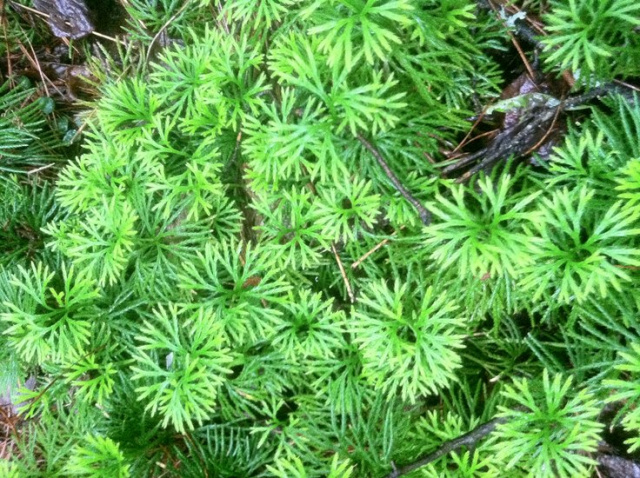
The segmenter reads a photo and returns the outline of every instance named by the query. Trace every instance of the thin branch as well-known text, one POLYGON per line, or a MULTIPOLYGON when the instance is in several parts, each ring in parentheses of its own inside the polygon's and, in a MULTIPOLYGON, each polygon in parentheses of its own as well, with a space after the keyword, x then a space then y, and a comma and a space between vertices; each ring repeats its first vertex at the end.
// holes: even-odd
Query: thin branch
POLYGON ((488 422, 479 426, 470 432, 462 436, 444 443, 438 449, 415 462, 400 468, 396 469, 389 474, 386 478, 396 478, 409 473, 430 463, 464 446, 469 447, 473 446, 488 435, 493 432, 497 425, 505 422, 506 418, 494 418, 488 422))
POLYGON ((382 241, 375 246, 367 252, 359 259, 351 265, 352 269, 354 269, 360 266, 360 264, 379 249, 388 243, 391 240, 388 238, 382 241))
POLYGON ((564 103, 564 108, 567 109, 574 108, 590 102, 595 99, 604 96, 620 94, 629 101, 633 98, 633 88, 630 87, 631 85, 611 83, 607 83, 590 90, 583 94, 571 96, 564 103))
MULTIPOLYGON (((353 270, 360 266, 362 262, 363 262, 370 256, 393 239, 393 237, 397 235, 398 231, 394 231, 394 233, 390 237, 383 240, 363 255, 355 262, 351 266, 353 270)), ((405 227, 404 225, 399 228, 399 230, 403 230, 405 227)))
POLYGON ((627 88, 635 91, 640 92, 640 88, 631 84, 624 82, 620 80, 614 80, 614 83, 621 85, 627 88))
POLYGON ((403 185, 391 169, 378 150, 365 138, 359 133, 355 135, 360 142, 376 159, 383 170, 394 186, 402 195, 402 196, 416 208, 422 221, 425 225, 429 225, 431 221, 431 214, 403 185))
POLYGON ((105 39, 118 44, 126 45, 127 44, 123 41, 117 38, 106 35, 96 31, 92 31, 90 34, 95 36, 99 38, 105 39))
POLYGON ((449 154, 452 156, 463 147, 465 146, 467 141, 477 126, 481 123, 485 116, 487 111, 491 104, 486 105, 477 117, 470 129, 462 140, 449 154))
POLYGON ((236 138, 236 141, 234 149, 230 158, 228 161, 229 164, 233 164, 236 161, 240 147, 242 139, 242 131, 240 128, 236 138))
POLYGON ((29 175, 36 174, 42 171, 54 166, 55 164, 56 163, 51 163, 46 165, 45 165, 29 171, 28 170, 27 175, 29 175))
POLYGON ((41 79, 46 96, 51 96, 50 92, 47 86, 48 81, 58 94, 62 94, 59 90, 53 83, 44 73, 41 68, 39 61, 31 43, 32 42, 28 42, 28 46, 33 54, 33 57, 30 55, 25 46, 22 42, 18 40, 17 43, 24 56, 35 70, 37 71, 41 79))
POLYGON ((158 31, 152 39, 151 43, 150 43, 146 53, 145 61, 149 62, 151 56, 152 50, 156 42, 160 36, 171 23, 186 10, 190 3, 191 2, 185 1, 181 8, 171 17, 167 21, 158 31))
POLYGON ((511 33, 508 29, 507 32, 523 63, 528 73, 531 80, 534 81, 536 77, 536 74, 530 64, 515 35, 511 33))
POLYGON ((559 115, 561 111, 561 108, 557 108, 552 121, 546 132, 543 136, 537 143, 524 153, 525 156, 537 150, 540 146, 544 144, 544 143, 552 133, 557 121, 559 115))
MULTIPOLYGON (((537 33, 534 28, 528 24, 529 18, 525 20, 517 19, 514 22, 514 31, 517 36, 536 48, 543 50, 544 46, 538 39, 538 37, 546 34, 542 28, 538 28, 537 33)), ((481 9, 489 10, 493 10, 494 14, 500 19, 500 15, 498 9, 491 0, 476 0, 476 2, 481 9)), ((522 10, 512 5, 510 7, 511 11, 519 12, 522 10)), ((506 28, 506 25, 503 20, 503 24, 506 28)), ((500 8, 504 8, 503 4, 500 8)), ((507 29, 509 31, 508 26, 507 29)))
MULTIPOLYGON (((9 47, 9 43, 7 34, 8 24, 7 17, 5 13, 5 5, 2 1, 2 7, 0 11, 0 24, 2 27, 5 45, 6 58, 7 64, 7 70, 9 81, 13 82, 13 70, 11 58, 11 48, 9 47)), ((13 83, 10 85, 13 87, 13 83)))
POLYGON ((336 259, 338 266, 349 296, 351 303, 355 303, 355 297, 351 286, 345 271, 344 267, 337 251, 334 243, 331 243, 331 248, 334 255, 336 259))

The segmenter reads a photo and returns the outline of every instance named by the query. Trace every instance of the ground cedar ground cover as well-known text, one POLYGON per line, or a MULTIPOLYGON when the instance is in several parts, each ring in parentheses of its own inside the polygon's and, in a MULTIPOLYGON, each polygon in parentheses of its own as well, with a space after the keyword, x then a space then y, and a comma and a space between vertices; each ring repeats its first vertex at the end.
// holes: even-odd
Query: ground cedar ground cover
POLYGON ((6 0, 2 5, 0 122, 0 476, 187 477, 535 477, 640 476, 640 291, 640 4, 635 0, 437 0, 123 0, 119 2, 46 1, 6 0))

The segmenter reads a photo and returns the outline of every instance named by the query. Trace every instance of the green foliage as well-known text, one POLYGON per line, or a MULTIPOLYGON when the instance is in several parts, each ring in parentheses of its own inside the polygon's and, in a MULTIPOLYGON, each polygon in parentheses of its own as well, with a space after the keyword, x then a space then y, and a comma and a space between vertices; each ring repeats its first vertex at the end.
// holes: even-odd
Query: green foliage
MULTIPOLYGON (((447 477, 484 477, 497 476, 501 473, 496 467, 496 460, 489 444, 485 442, 475 449, 463 450, 459 452, 453 452, 444 460, 439 460, 421 469, 422 475, 431 478, 442 476, 447 477)), ((412 434, 415 441, 427 445, 436 446, 440 443, 458 438, 479 425, 479 420, 474 416, 469 422, 461 416, 453 413, 447 413, 445 417, 434 411, 430 411, 425 417, 421 417, 416 424, 412 434)))
POLYGON ((83 444, 75 447, 65 470, 71 476, 88 476, 96 478, 105 477, 129 478, 129 466, 124 464, 124 457, 118 448, 117 444, 110 439, 99 436, 87 435, 83 444))
POLYGON ((18 464, 14 463, 4 460, 0 460, 0 474, 8 478, 18 478, 21 476, 18 464))
POLYGON ((148 43, 153 38, 154 34, 162 29, 167 29, 167 34, 172 38, 177 34, 186 32, 189 26, 204 20, 203 7, 209 4, 211 0, 200 0, 186 4, 179 0, 130 0, 127 5, 128 21, 128 31, 132 38, 141 40, 148 43))
POLYGON ((272 344, 285 358, 293 363, 300 362, 310 357, 322 359, 335 357, 335 351, 345 346, 343 335, 346 324, 343 311, 332 311, 333 300, 322 301, 321 293, 312 294, 309 290, 302 289, 294 296, 291 292, 288 301, 284 305, 285 315, 282 321, 276 328, 272 344))
POLYGON ((621 171, 623 176, 618 179, 619 184, 616 189, 620 191, 619 197, 628 200, 628 206, 636 206, 640 200, 640 160, 636 159, 632 159, 627 164, 625 168, 621 171))
POLYGON ((272 257, 261 247, 248 247, 243 251, 241 245, 232 243, 214 245, 207 243, 204 248, 204 254, 198 251, 197 260, 185 265, 183 272, 179 278, 179 287, 197 293, 199 297, 199 304, 209 308, 218 314, 217 322, 223 327, 218 333, 224 334, 226 342, 234 345, 253 344, 272 335, 275 326, 280 323, 281 312, 277 309, 268 306, 285 303, 285 293, 291 289, 290 285, 279 276, 272 257))
POLYGON ((325 2, 315 2, 302 12, 304 16, 313 16, 319 24, 309 29, 307 34, 312 35, 324 34, 319 46, 320 51, 327 54, 329 67, 344 62, 344 68, 349 71, 360 59, 363 53, 367 63, 373 64, 375 55, 381 60, 385 60, 394 47, 401 44, 401 39, 395 32, 404 28, 411 24, 408 14, 414 8, 408 0, 379 1, 370 1, 365 3, 355 4, 341 0, 325 2), (354 42, 358 47, 354 53, 354 42))
POLYGON ((120 140, 125 144, 141 135, 140 133, 147 131, 156 126, 153 121, 154 115, 160 105, 160 99, 150 91, 148 85, 140 78, 132 78, 105 86, 104 96, 98 109, 98 117, 101 125, 109 136, 120 140))
POLYGON ((621 281, 630 281, 630 275, 621 267, 628 266, 640 267, 640 251, 629 243, 640 231, 632 227, 638 218, 638 214, 630 214, 622 209, 622 203, 617 202, 602 213, 589 204, 594 202, 594 192, 584 188, 570 192, 565 188, 555 192, 548 198, 543 198, 541 202, 541 219, 535 225, 540 238, 530 240, 529 252, 533 262, 527 269, 527 273, 521 284, 534 292, 534 298, 539 298, 547 289, 558 286, 557 300, 566 303, 573 301, 582 302, 590 295, 596 293, 605 298, 610 289, 621 290, 621 281))
POLYGON ((82 273, 76 273, 73 267, 62 266, 60 277, 41 264, 30 269, 18 267, 18 273, 9 278, 9 282, 13 287, 13 296, 3 304, 7 311, 0 316, 5 325, 4 333, 8 336, 8 342, 24 362, 40 364, 49 359, 59 363, 73 361, 85 353, 91 335, 92 321, 98 313, 95 303, 100 294, 94 282, 82 273))
POLYGON ((455 377, 455 370, 460 367, 460 358, 456 350, 463 347, 461 333, 464 319, 454 315, 456 306, 441 295, 436 297, 433 288, 428 288, 422 297, 410 297, 406 285, 396 281, 392 291, 382 282, 370 284, 371 291, 361 298, 362 311, 354 313, 355 341, 362 351, 364 374, 376 387, 388 394, 400 393, 403 399, 413 403, 419 395, 437 392, 439 387, 446 387, 455 377))
POLYGON ((638 96, 635 92, 631 98, 625 98, 618 95, 614 99, 607 102, 607 105, 618 114, 607 114, 598 110, 594 110, 594 122, 598 129, 602 131, 607 139, 611 153, 617 157, 620 162, 632 158, 638 158, 640 155, 640 147, 637 142, 633 138, 640 133, 640 104, 638 101, 638 96))
POLYGON ((52 183, 41 181, 35 178, 26 180, 22 177, 15 175, 11 175, 7 177, 0 176, 0 223, 2 227, 0 231, 0 264, 7 265, 21 262, 26 259, 42 256, 42 249, 44 245, 45 236, 41 229, 50 221, 59 220, 66 216, 55 200, 52 183))
POLYGON ((201 308, 189 315, 187 319, 179 321, 180 313, 175 305, 169 305, 168 310, 160 307, 154 312, 154 321, 145 321, 137 338, 141 343, 138 354, 134 358, 137 364, 132 367, 134 381, 142 380, 144 385, 135 390, 140 393, 139 400, 149 397, 147 408, 153 416, 157 411, 164 416, 163 426, 171 423, 179 432, 184 432, 186 425, 193 430, 193 420, 200 423, 211 414, 218 389, 224 382, 224 375, 231 372, 228 367, 233 360, 233 355, 225 345, 211 312, 201 308))
POLYGON ((61 144, 57 131, 47 125, 48 116, 53 108, 53 102, 50 98, 42 97, 37 97, 35 89, 31 87, 28 79, 22 78, 15 87, 11 89, 11 82, 6 82, 0 85, 0 153, 2 160, 0 164, 0 172, 20 172, 29 167, 42 166, 50 162, 60 160, 55 151, 61 144))
POLYGON ((614 389, 614 393, 607 399, 611 402, 622 401, 627 412, 622 421, 624 428, 628 431, 634 433, 632 437, 626 440, 625 444, 629 445, 629 451, 630 453, 636 450, 640 447, 640 437, 637 435, 640 430, 640 413, 638 410, 637 405, 640 398, 640 389, 637 383, 637 377, 640 370, 640 345, 636 342, 632 342, 625 350, 619 352, 620 363, 616 366, 617 370, 630 375, 625 379, 615 379, 609 380, 605 383, 614 389))
MULTIPOLYGON (((294 456, 288 459, 277 459, 274 466, 268 466, 267 469, 271 472, 273 476, 280 478, 287 478, 291 477, 300 478, 306 478, 313 475, 307 472, 303 463, 298 457, 294 456)), ((328 478, 348 478, 352 476, 353 470, 353 466, 349 466, 349 461, 338 462, 338 455, 334 455, 329 472, 325 476, 328 478)))
POLYGON ((199 429, 193 440, 187 442, 186 450, 177 449, 176 454, 179 461, 175 470, 172 470, 174 474, 191 478, 196 478, 204 475, 234 478, 238 476, 256 476, 263 465, 271 460, 272 449, 268 447, 258 447, 258 439, 255 434, 250 434, 248 430, 241 427, 226 424, 224 425, 208 425, 199 429), (192 460, 192 456, 200 456, 203 460, 192 460))
POLYGON ((380 197, 376 194, 371 194, 371 183, 356 182, 355 183, 339 184, 338 188, 324 190, 320 193, 322 200, 318 204, 319 213, 318 223, 323 224, 323 235, 331 238, 330 234, 334 233, 333 242, 341 241, 345 242, 357 240, 358 236, 373 228, 377 221, 380 205, 380 197))
POLYGON ((609 196, 614 192, 612 188, 615 184, 616 169, 620 166, 617 155, 604 145, 605 137, 600 127, 597 133, 593 133, 592 129, 570 131, 562 148, 556 149, 550 159, 549 166, 550 177, 549 184, 556 187, 563 186, 572 189, 578 189, 582 187, 591 188, 601 194, 609 196))
POLYGON ((590 476, 591 466, 598 463, 585 455, 596 450, 602 427, 596 420, 599 413, 597 401, 587 389, 572 391, 572 378, 564 379, 558 374, 551 379, 545 368, 542 378, 542 386, 532 384, 526 379, 514 381, 514 387, 507 386, 503 392, 506 398, 516 404, 520 408, 509 408, 501 407, 500 417, 506 419, 505 423, 498 425, 495 437, 496 459, 506 461, 506 469, 526 470, 529 476, 550 477, 565 477, 590 476))
POLYGON ((450 191, 452 200, 438 192, 435 196, 436 201, 430 208, 435 217, 434 225, 425 230, 425 245, 431 258, 445 270, 453 264, 457 264, 457 275, 462 278, 470 276, 480 277, 486 274, 493 276, 507 274, 514 277, 531 262, 531 257, 523 253, 531 239, 523 229, 526 225, 540 221, 540 212, 532 211, 531 204, 540 193, 517 192, 518 176, 504 175, 498 179, 497 184, 489 177, 481 178, 478 182, 479 191, 461 186, 451 186, 450 191))
POLYGON ((61 159, 62 146, 59 128, 55 127, 52 112, 54 103, 50 98, 38 97, 37 92, 26 78, 13 78, 0 85, 0 266, 19 262, 37 255, 42 248, 43 236, 41 229, 47 222, 62 217, 60 209, 54 201, 52 188, 49 183, 31 174, 55 166, 61 159))
POLYGON ((323 249, 326 250, 329 246, 328 238, 322 234, 322 225, 319 221, 319 213, 313 204, 311 194, 305 191, 293 189, 286 191, 282 191, 280 195, 282 199, 274 209, 267 201, 261 201, 256 207, 257 213, 264 217, 264 224, 258 227, 263 237, 276 246, 272 248, 274 254, 285 267, 297 265, 302 268, 308 268, 319 265, 323 249))
POLYGON ((640 6, 633 0, 561 0, 552 2, 552 11, 545 17, 551 35, 543 39, 548 55, 546 59, 549 64, 560 70, 570 68, 576 72, 580 71, 581 79, 586 82, 592 82, 591 75, 595 75, 596 79, 609 79, 619 75, 623 76, 632 76, 638 73, 638 60, 640 53, 640 44, 633 30, 640 25, 640 6))

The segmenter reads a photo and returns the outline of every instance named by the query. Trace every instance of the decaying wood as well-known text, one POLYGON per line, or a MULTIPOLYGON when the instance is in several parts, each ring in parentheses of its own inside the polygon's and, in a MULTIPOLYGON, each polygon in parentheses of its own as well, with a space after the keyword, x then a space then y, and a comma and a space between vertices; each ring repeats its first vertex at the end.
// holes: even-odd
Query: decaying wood
POLYGON ((390 473, 386 478, 397 478, 425 466, 446 455, 463 447, 472 447, 493 432, 497 425, 504 423, 507 420, 504 418, 495 418, 481 425, 468 433, 457 438, 444 443, 437 449, 431 453, 415 462, 397 469, 390 473))
POLYGON ((69 38, 76 39, 81 38, 93 32, 94 26, 90 18, 89 10, 84 0, 33 0, 33 4, 36 9, 48 15, 48 23, 54 35, 61 38, 69 38))
POLYGON ((596 458, 598 462, 598 468, 602 476, 610 478, 640 478, 640 465, 633 461, 615 455, 607 454, 599 454, 596 458))

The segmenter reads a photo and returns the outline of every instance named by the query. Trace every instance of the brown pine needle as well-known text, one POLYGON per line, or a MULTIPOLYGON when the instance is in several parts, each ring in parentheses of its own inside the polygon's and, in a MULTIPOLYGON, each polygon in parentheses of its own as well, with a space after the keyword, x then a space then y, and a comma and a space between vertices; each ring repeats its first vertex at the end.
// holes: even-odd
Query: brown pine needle
POLYGON ((332 251, 336 259, 340 272, 348 293, 351 303, 355 303, 355 297, 341 260, 338 254, 334 243, 331 244, 332 251))
POLYGON ((553 130, 560 112, 561 108, 557 107, 556 111, 551 124, 547 130, 544 135, 537 143, 524 153, 524 157, 525 156, 537 150, 547 139, 553 130))
MULTIPOLYGON (((351 265, 352 269, 356 269, 358 267, 370 256, 374 253, 392 240, 392 238, 387 238, 380 242, 367 252, 363 255, 355 262, 351 265)), ((405 226, 401 226, 400 229, 401 230, 405 228, 405 226)), ((397 231, 392 234, 394 237, 397 233, 397 231)))
POLYGON ((475 129, 480 123, 483 119, 490 105, 487 105, 478 116, 468 132, 459 144, 451 151, 450 156, 452 156, 459 150, 467 144, 467 141, 475 129))

